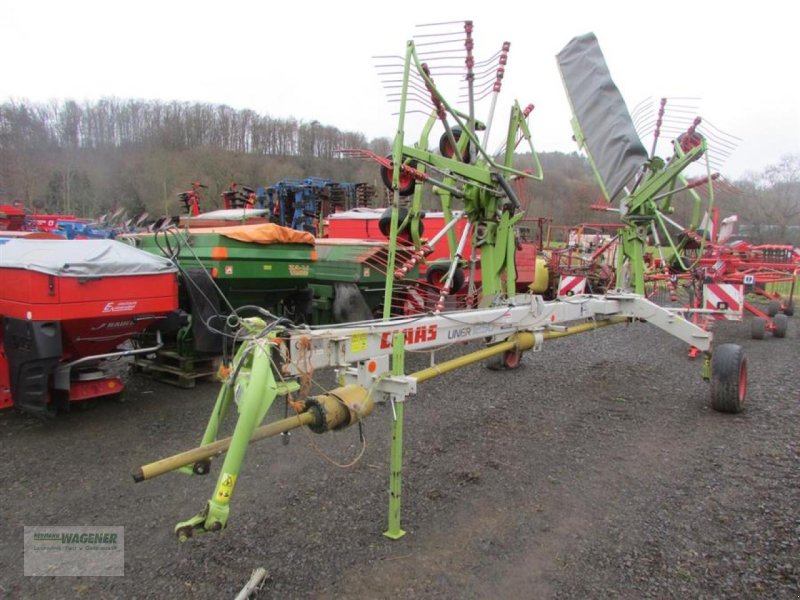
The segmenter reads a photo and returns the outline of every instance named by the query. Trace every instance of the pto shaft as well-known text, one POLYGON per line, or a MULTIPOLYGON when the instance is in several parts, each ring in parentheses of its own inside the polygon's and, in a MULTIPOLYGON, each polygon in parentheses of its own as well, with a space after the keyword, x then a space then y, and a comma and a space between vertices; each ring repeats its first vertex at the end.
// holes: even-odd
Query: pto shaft
MULTIPOLYGON (((331 391, 323 395, 307 398, 305 402, 305 411, 297 415, 267 424, 255 429, 250 439, 250 443, 277 435, 307 425, 315 434, 342 429, 357 422, 371 413, 374 403, 368 391, 359 385, 351 384, 331 391)), ((220 455, 230 447, 232 438, 228 437, 139 467, 132 473, 135 483, 147 480, 188 465, 196 464, 220 455)))
MULTIPOLYGON (((134 470, 133 477, 135 482, 141 482, 178 469, 184 466, 191 465, 218 456, 226 451, 230 445, 232 437, 228 437, 212 443, 205 445, 141 466, 134 470)), ((253 433, 250 442, 256 441, 277 435, 305 425, 309 425, 315 422, 317 416, 309 411, 298 415, 270 423, 257 428, 253 433)))
MULTIPOLYGON (((511 351, 523 352, 534 347, 536 337, 530 332, 520 332, 513 335, 507 340, 422 370, 410 375, 419 383, 429 380, 435 377, 465 366, 511 351)), ((541 333, 543 340, 553 339, 585 332, 610 325, 627 322, 627 317, 614 317, 604 320, 591 321, 584 323, 570 326, 562 331, 545 331, 541 333)))

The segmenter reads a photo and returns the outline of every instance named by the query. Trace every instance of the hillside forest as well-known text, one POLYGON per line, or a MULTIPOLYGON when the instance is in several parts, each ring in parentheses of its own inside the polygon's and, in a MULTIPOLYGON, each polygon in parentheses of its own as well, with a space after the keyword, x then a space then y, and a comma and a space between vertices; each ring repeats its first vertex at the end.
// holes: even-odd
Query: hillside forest
MULTIPOLYGON (((314 120, 283 119, 211 104, 112 99, 93 102, 53 102, 46 104, 12 101, 0 104, 0 204, 18 202, 39 212, 70 213, 90 218, 123 207, 131 217, 147 211, 150 215, 179 214, 182 208, 176 194, 187 189, 194 180, 206 185, 202 209, 206 211, 221 207, 220 195, 233 181, 250 187, 267 186, 285 178, 302 179, 311 176, 342 182, 365 182, 374 185, 378 193, 373 205, 382 206, 388 201, 375 162, 341 158, 336 151, 343 148, 366 148, 382 156, 389 153, 392 140, 381 138, 369 140, 359 132, 346 132, 314 120)), ((716 186, 715 201, 722 217, 738 213, 741 233, 756 243, 800 243, 800 156, 789 155, 758 173, 716 186)), ((590 206, 602 198, 586 160, 576 153, 540 152, 545 181, 526 183, 520 194, 529 218, 547 217, 557 224, 617 221, 615 213, 593 211, 590 206)), ((519 155, 517 167, 531 166, 530 155, 519 155)))

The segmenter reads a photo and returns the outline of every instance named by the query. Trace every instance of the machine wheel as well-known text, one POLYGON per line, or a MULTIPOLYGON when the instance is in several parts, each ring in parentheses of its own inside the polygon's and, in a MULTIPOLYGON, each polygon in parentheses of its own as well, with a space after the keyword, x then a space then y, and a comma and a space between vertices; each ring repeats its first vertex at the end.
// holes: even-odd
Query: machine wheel
MULTIPOLYGON (((447 275, 448 267, 444 265, 432 265, 427 271, 426 276, 427 282, 438 288, 443 287, 444 281, 447 275)), ((462 288, 465 282, 465 275, 463 270, 458 266, 454 272, 450 292, 452 294, 458 293, 462 288)))
POLYGON ((518 368, 520 366, 521 362, 522 353, 517 350, 511 350, 503 354, 502 358, 503 362, 503 365, 506 369, 511 370, 518 368))
POLYGON ((788 317, 789 317, 793 316, 794 312, 794 301, 790 300, 787 304, 783 311, 784 314, 788 317))
POLYGON ((787 334, 789 318, 784 314, 778 314, 774 316, 773 321, 774 328, 773 333, 774 337, 779 338, 784 338, 787 334))
POLYGON ((494 357, 488 361, 487 368, 497 371, 502 370, 513 370, 519 368, 521 362, 522 352, 515 350, 510 350, 500 355, 494 357))
POLYGON ((764 339, 766 330, 766 320, 761 317, 754 317, 751 321, 751 339, 764 339))
MULTIPOLYGON (((414 192, 416 181, 413 177, 404 173, 401 171, 399 179, 399 195, 404 197, 410 195, 414 192)), ((381 166, 380 172, 383 183, 390 190, 394 189, 392 188, 393 169, 381 166)), ((417 162, 412 160, 407 163, 407 166, 414 168, 417 166, 417 162)), ((385 158, 392 160, 392 155, 389 155, 385 158)))
MULTIPOLYGON (((440 152, 444 157, 451 158, 455 155, 455 150, 452 146, 446 132, 440 137, 439 146, 440 152)), ((470 152, 470 144, 468 141, 462 153, 462 157, 465 162, 469 162, 470 152)), ((459 128, 453 128, 452 130, 454 139, 458 142, 463 131, 459 128)))
POLYGON ((742 347, 735 344, 724 344, 715 349, 712 357, 711 376, 711 406, 715 411, 727 413, 740 413, 745 402, 747 383, 747 361, 742 347))
POLYGON ((766 312, 770 317, 774 317, 779 313, 780 309, 780 303, 776 301, 770 301, 767 305, 766 312))
MULTIPOLYGON (((379 229, 384 236, 388 238, 390 236, 392 208, 387 208, 382 214, 379 220, 378 225, 379 229)), ((398 211, 398 234, 402 234, 409 230, 408 225, 404 228, 400 228, 400 226, 405 219, 408 213, 407 209, 401 206, 398 211)), ((423 219, 426 213, 422 212, 420 214, 419 229, 419 234, 421 237, 424 232, 424 223, 423 219)))

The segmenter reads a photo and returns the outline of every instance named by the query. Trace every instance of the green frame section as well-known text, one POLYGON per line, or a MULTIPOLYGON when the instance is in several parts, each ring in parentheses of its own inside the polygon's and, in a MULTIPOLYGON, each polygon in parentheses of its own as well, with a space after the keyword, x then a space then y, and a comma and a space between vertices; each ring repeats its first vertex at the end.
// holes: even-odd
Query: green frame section
MULTIPOLYGON (((392 405, 394 417, 390 455, 390 473, 389 492, 388 525, 383 535, 394 540, 402 538, 406 533, 401 527, 402 466, 403 462, 403 434, 405 399, 399 401, 392 400, 392 405)), ((401 331, 393 335, 392 358, 392 375, 401 376, 405 375, 404 356, 404 350, 405 336, 401 331)))
MULTIPOLYGON (((220 428, 228 413, 232 402, 236 402, 239 414, 228 450, 222 465, 214 490, 203 511, 187 520, 178 523, 175 527, 176 536, 183 542, 194 534, 223 530, 227 525, 232 497, 253 432, 262 422, 277 396, 284 396, 301 388, 296 381, 278 382, 275 378, 272 357, 274 334, 266 337, 258 335, 266 329, 266 323, 260 318, 242 319, 242 324, 249 337, 238 349, 231 365, 230 373, 224 380, 200 445, 207 445, 217 440, 220 428)), ((197 464, 183 471, 208 473, 208 464, 197 464)))
MULTIPOLYGON (((543 179, 542 168, 532 141, 526 114, 516 101, 511 108, 505 150, 496 158, 482 146, 476 132, 486 127, 469 115, 475 114, 472 105, 468 115, 452 107, 438 89, 418 55, 413 41, 408 41, 405 55, 398 125, 392 148, 393 171, 392 175, 393 193, 388 273, 394 273, 397 233, 408 225, 413 243, 420 247, 419 225, 421 218, 422 185, 416 185, 405 222, 399 223, 401 165, 412 165, 433 188, 440 201, 446 222, 452 220, 453 199, 461 200, 471 227, 471 244, 479 251, 483 297, 489 302, 495 299, 513 296, 516 290, 515 252, 516 248, 515 225, 523 217, 518 200, 507 178, 543 179), (421 78, 442 109, 432 111, 415 145, 406 144, 405 122, 412 71, 414 75, 421 78), (437 123, 441 123, 449 140, 455 141, 449 121, 461 130, 453 157, 448 157, 428 150, 430 136, 437 123), (526 141, 534 161, 534 172, 521 171, 513 167, 514 152, 518 142, 526 141), (468 144, 471 149, 468 157, 462 161, 468 144)), ((451 261, 469 257, 456 257, 457 245, 455 230, 450 230, 447 235, 451 261)), ((384 303, 388 306, 394 282, 387 280, 384 303)), ((390 316, 385 309, 384 318, 390 316)))
MULTIPOLYGON (((703 210, 703 200, 688 184, 682 173, 689 165, 699 159, 707 150, 707 143, 703 138, 698 145, 684 152, 677 140, 673 142, 674 156, 668 163, 657 157, 652 157, 636 189, 622 200, 621 219, 626 226, 620 233, 621 251, 617 257, 617 288, 628 287, 637 294, 645 295, 645 252, 650 234, 655 234, 662 243, 666 242, 682 268, 690 269, 692 265, 686 265, 681 257, 682 250, 690 240, 689 235, 676 242, 668 227, 668 215, 673 212, 672 201, 675 194, 681 191, 687 191, 693 199, 692 217, 687 229, 694 232, 699 225, 703 214, 710 213, 713 203, 713 186, 709 183, 710 192, 706 210, 703 210)), ((699 254, 701 256, 706 239, 702 239, 699 254)), ((707 179, 711 182, 711 176, 708 172, 707 179)))

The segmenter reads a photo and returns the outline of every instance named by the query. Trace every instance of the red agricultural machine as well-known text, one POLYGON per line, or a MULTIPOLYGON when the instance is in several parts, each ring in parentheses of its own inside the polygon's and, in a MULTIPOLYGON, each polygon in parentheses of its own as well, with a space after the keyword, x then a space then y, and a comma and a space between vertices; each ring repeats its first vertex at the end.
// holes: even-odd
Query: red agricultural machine
POLYGON ((547 239, 543 243, 552 289, 557 297, 566 297, 584 293, 604 293, 616 285, 616 265, 620 231, 624 226, 618 223, 583 223, 576 226, 549 226, 547 239), (563 239, 555 240, 559 232, 563 239))
POLYGON ((118 349, 121 344, 150 327, 158 326, 177 309, 177 270, 171 262, 112 240, 56 240, 0 239, 0 361, 0 408, 14 407, 38 415, 47 415, 72 404, 123 392, 124 384, 111 361, 134 354, 154 352, 159 346, 134 350, 118 349))
MULTIPOLYGON (((785 337, 788 327, 788 319, 794 312, 793 298, 800 265, 800 251, 790 245, 752 244, 744 240, 733 240, 733 226, 737 220, 735 216, 724 219, 719 228, 717 214, 715 210, 709 230, 686 231, 688 242, 684 244, 682 254, 671 261, 656 260, 653 264, 657 268, 647 275, 648 281, 657 284, 662 281, 672 300, 676 300, 681 289, 687 292, 684 301, 689 310, 701 314, 710 311, 711 318, 725 316, 739 319, 745 310, 753 315, 750 321, 751 335, 754 339, 763 339, 767 331, 777 338, 785 337), (749 299, 755 295, 768 303, 755 303, 749 299)), ((649 288, 654 291, 657 285, 649 288)))

